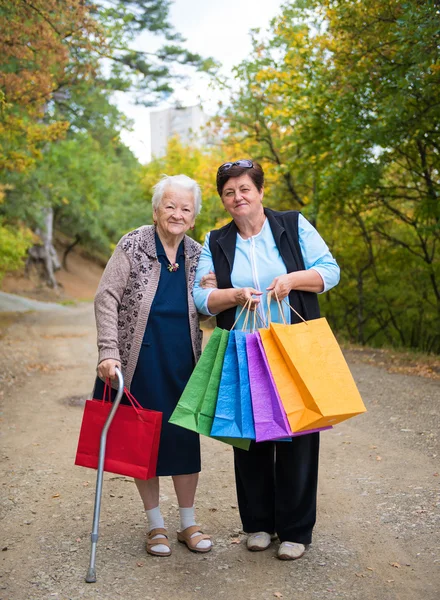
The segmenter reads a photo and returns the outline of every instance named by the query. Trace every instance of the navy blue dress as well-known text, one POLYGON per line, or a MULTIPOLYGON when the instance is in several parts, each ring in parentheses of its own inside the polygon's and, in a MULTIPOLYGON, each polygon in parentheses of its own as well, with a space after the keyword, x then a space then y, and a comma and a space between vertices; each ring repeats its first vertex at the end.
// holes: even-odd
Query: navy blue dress
MULTIPOLYGON (((161 411, 163 415, 159 452, 156 475, 161 476, 197 473, 201 470, 200 447, 199 435, 187 429, 168 423, 170 417, 194 368, 194 362, 188 313, 187 288, 185 270, 184 243, 179 246, 176 259, 180 268, 174 272, 167 271, 169 263, 160 240, 156 233, 156 246, 158 259, 161 264, 160 278, 157 291, 152 304, 137 364, 130 389, 133 395, 144 408, 161 411)), ((94 398, 102 398, 104 383, 97 377, 94 398)))

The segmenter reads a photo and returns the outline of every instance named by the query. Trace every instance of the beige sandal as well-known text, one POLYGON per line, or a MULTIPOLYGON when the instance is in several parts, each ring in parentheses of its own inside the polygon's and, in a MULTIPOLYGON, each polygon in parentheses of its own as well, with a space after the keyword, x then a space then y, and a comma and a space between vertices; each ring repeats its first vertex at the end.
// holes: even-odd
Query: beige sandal
POLYGON ((146 550, 148 554, 155 556, 171 556, 171 551, 170 544, 168 538, 167 530, 163 528, 153 528, 147 535, 146 550), (164 545, 168 547, 168 551, 160 552, 153 550, 153 546, 164 545), (153 539, 157 534, 162 534, 164 537, 153 539))
POLYGON ((204 553, 211 551, 212 545, 208 548, 197 548, 198 543, 203 540, 211 540, 210 536, 203 534, 199 526, 194 525, 187 528, 180 532, 177 532, 177 538, 179 542, 183 543, 187 546, 189 550, 193 552, 204 553), (198 534, 193 537, 190 537, 197 533, 198 534))

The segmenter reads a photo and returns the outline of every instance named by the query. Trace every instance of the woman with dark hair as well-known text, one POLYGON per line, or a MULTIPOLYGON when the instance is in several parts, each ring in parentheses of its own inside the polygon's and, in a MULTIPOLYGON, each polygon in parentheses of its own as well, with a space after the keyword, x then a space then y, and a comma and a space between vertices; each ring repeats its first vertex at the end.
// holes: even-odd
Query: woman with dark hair
MULTIPOLYGON (((197 269, 194 296, 196 307, 202 314, 215 315, 219 328, 230 329, 243 306, 249 301, 251 310, 257 310, 264 322, 269 290, 281 301, 286 298, 291 306, 307 320, 320 317, 317 294, 327 291, 339 282, 339 268, 324 241, 313 226, 297 211, 279 212, 263 207, 264 185, 264 174, 260 164, 248 159, 222 164, 217 171, 217 189, 225 209, 232 216, 232 221, 207 235, 197 269), (212 278, 211 272, 215 273, 217 284, 215 288, 210 287, 212 278)), ((244 531, 248 533, 247 548, 253 552, 268 549, 275 534, 279 539, 278 559, 289 560, 300 558, 311 540, 316 517, 316 504, 319 445, 319 432, 292 438, 290 442, 282 441, 252 443, 249 451, 234 448, 235 475, 239 509, 244 531)), ((286 323, 296 323, 300 319, 286 304, 282 303, 286 323)), ((278 305, 274 301, 271 305, 271 317, 274 322, 280 322, 278 305)), ((243 314, 235 327, 240 328, 244 318, 243 314)))

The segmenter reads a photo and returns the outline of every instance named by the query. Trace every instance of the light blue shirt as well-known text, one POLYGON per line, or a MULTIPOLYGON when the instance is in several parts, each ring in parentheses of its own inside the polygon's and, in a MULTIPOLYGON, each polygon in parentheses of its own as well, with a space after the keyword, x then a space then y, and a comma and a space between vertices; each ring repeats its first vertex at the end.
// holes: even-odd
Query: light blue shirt
MULTIPOLYGON (((285 264, 276 245, 267 217, 260 233, 245 240, 237 233, 235 258, 231 275, 231 281, 234 288, 252 287, 263 292, 258 309, 257 327, 264 327, 263 323, 267 323, 267 288, 272 282, 274 278, 287 273, 285 264)), ((306 270, 313 269, 317 271, 323 280, 324 288, 322 293, 338 284, 340 276, 340 269, 324 241, 315 228, 300 214, 298 222, 299 242, 306 270)), ((206 237, 198 265, 193 293, 195 304, 199 312, 206 315, 212 315, 208 308, 208 299, 213 289, 204 289, 199 286, 201 277, 211 271, 215 271, 209 245, 209 232, 206 237)), ((271 319, 276 322, 283 322, 277 304, 274 299, 271 304, 271 319)), ((282 303, 285 321, 290 324, 290 310, 286 303, 282 303)), ((242 329, 246 310, 241 315, 236 325, 236 329, 242 329)), ((240 314, 242 307, 238 306, 236 312, 236 319, 240 314)))

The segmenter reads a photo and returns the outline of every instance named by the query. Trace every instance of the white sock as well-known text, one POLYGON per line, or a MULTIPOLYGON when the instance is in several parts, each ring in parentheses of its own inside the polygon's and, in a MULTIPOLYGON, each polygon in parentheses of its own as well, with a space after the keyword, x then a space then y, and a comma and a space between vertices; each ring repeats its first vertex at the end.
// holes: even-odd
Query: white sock
MULTIPOLYGON (((180 521, 180 530, 182 531, 187 528, 196 525, 195 516, 195 511, 194 506, 189 508, 185 508, 179 507, 180 521)), ((201 540, 196 546, 196 548, 204 549, 208 548, 212 545, 210 540, 201 540)), ((191 537, 198 535, 197 533, 193 533, 191 537)))
MULTIPOLYGON (((154 529, 159 528, 164 528, 164 520, 161 514, 160 506, 145 511, 147 516, 148 524, 148 532, 154 529)), ((163 544, 158 543, 158 544, 152 547, 156 552, 166 552, 170 549, 163 544)), ((162 534, 156 534, 152 539, 160 539, 166 537, 162 534)))
POLYGON ((195 516, 195 511, 194 506, 189 508, 185 508, 179 507, 180 521, 180 527, 181 531, 191 526, 196 525, 195 516))

